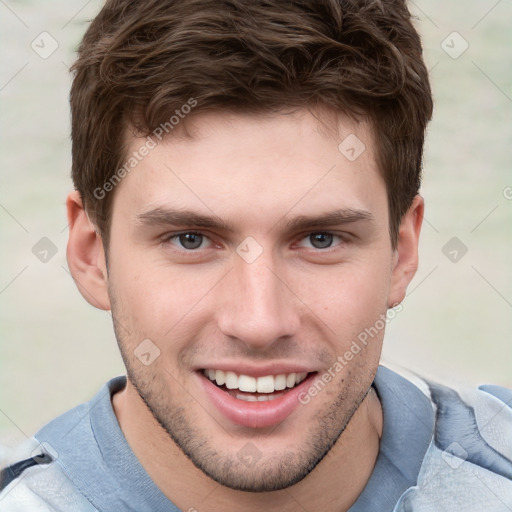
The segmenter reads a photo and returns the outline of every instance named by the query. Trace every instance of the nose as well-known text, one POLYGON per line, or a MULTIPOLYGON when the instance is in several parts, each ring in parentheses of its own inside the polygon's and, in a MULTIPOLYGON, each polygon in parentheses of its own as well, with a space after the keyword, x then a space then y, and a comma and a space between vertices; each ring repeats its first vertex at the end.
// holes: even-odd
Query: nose
POLYGON ((287 285, 283 275, 275 267, 270 258, 261 257, 256 261, 250 264, 240 259, 235 263, 235 267, 228 275, 222 284, 223 288, 222 295, 224 299, 217 310, 219 328, 224 335, 237 339, 253 350, 265 350, 279 340, 296 334, 300 323, 300 302, 287 285))

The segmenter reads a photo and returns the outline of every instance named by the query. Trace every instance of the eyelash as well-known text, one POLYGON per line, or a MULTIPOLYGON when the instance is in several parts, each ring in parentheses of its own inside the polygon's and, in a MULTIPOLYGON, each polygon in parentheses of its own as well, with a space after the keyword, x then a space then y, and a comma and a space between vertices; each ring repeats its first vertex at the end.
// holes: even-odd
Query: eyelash
MULTIPOLYGON (((300 235, 298 241, 301 242, 313 235, 321 234, 324 235, 331 235, 335 238, 339 239, 338 243, 325 248, 309 248, 316 252, 323 252, 325 253, 336 248, 340 245, 348 243, 349 234, 337 234, 330 231, 313 231, 300 235)), ((172 234, 166 234, 162 239, 162 243, 166 245, 173 245, 172 240, 178 240, 180 236, 187 235, 197 235, 209 240, 211 244, 214 243, 209 235, 199 231, 190 230, 172 234)), ((192 254, 200 252, 200 248, 194 249, 178 248, 177 250, 183 253, 192 254)))

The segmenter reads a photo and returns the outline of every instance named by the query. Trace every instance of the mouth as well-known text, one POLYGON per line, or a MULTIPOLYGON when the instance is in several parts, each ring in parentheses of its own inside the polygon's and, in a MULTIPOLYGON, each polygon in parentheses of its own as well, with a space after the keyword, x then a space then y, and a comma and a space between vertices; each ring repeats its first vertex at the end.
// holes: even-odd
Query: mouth
POLYGON ((294 388, 306 379, 310 375, 306 372, 273 375, 269 375, 258 377, 254 377, 229 371, 206 369, 202 373, 220 389, 226 392, 238 400, 251 401, 265 401, 274 400, 282 396, 289 390, 294 388))
POLYGON ((299 397, 301 392, 308 388, 318 372, 300 372, 280 373, 263 375, 258 377, 226 370, 205 368, 196 372, 199 377, 207 396, 220 413, 232 423, 242 426, 253 428, 262 428, 276 425, 286 419, 300 404, 299 397))

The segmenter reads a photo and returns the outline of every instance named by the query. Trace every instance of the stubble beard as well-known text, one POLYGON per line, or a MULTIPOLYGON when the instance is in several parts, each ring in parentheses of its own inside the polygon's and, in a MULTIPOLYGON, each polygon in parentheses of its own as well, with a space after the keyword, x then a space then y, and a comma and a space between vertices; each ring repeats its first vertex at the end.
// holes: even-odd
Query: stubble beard
MULTIPOLYGON (((299 443, 295 450, 286 449, 278 453, 273 451, 271 455, 263 455, 258 461, 249 464, 230 451, 228 447, 219 446, 209 435, 210 430, 195 428, 196 422, 184 406, 178 404, 171 398, 167 381, 158 375, 149 375, 146 368, 137 368, 137 361, 122 354, 125 363, 129 380, 154 418, 175 444, 192 463, 205 474, 219 484, 232 489, 249 492, 267 492, 280 490, 290 487, 304 479, 325 457, 340 437, 359 406, 369 392, 370 387, 361 392, 356 398, 349 399, 345 388, 337 393, 327 410, 317 415, 307 430, 305 441, 299 443)), ((258 451, 258 444, 264 446, 266 435, 272 436, 272 430, 256 438, 247 439, 247 445, 258 451)), ((195 399, 185 396, 186 403, 193 403, 195 399)), ((220 428, 212 417, 213 429, 220 428)), ((170 460, 169 467, 173 465, 170 460)))
MULTIPOLYGON (((172 398, 165 372, 169 373, 165 368, 158 371, 160 364, 145 366, 133 355, 133 340, 123 340, 121 334, 124 330, 117 321, 116 302, 110 293, 114 331, 127 372, 128 379, 153 417, 163 430, 188 459, 201 471, 220 485, 236 490, 256 493, 276 491, 288 488, 299 482, 309 475, 329 452, 343 433, 355 413, 370 391, 376 368, 366 367, 344 368, 344 378, 338 378, 338 389, 325 389, 321 392, 330 398, 327 409, 318 412, 309 425, 304 440, 298 443, 295 449, 285 449, 278 453, 265 454, 253 464, 248 464, 224 447, 216 445, 215 440, 209 437, 210 429, 195 428, 196 423, 189 410, 172 398)), ((273 428, 263 434, 246 440, 257 448, 259 442, 264 448, 265 436, 272 436, 273 428)), ((193 403, 196 399, 187 395, 182 403, 193 403)), ((221 428, 215 420, 211 418, 213 428, 221 428)), ((173 389, 186 389, 176 384, 173 389)), ((169 461, 169 468, 172 472, 173 461, 169 461)), ((309 404, 315 404, 315 398, 309 404)), ((205 411, 199 406, 198 411, 205 411)))

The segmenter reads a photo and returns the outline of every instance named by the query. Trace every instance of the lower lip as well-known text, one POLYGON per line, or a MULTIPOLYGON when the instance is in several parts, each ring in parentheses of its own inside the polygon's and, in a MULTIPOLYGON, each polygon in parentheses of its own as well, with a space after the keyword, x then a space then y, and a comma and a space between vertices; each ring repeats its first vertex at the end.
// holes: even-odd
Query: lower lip
POLYGON ((259 402, 251 402, 238 399, 232 396, 215 385, 200 372, 198 374, 206 393, 217 408, 227 419, 236 424, 241 426, 253 428, 261 428, 270 427, 278 424, 285 420, 300 404, 299 399, 300 393, 309 387, 311 381, 316 374, 315 373, 309 374, 305 380, 278 398, 271 400, 259 402))

